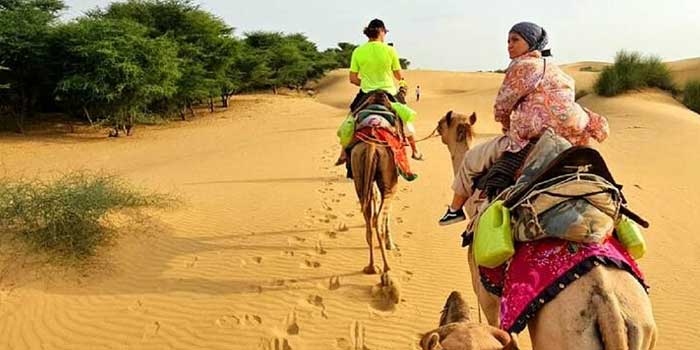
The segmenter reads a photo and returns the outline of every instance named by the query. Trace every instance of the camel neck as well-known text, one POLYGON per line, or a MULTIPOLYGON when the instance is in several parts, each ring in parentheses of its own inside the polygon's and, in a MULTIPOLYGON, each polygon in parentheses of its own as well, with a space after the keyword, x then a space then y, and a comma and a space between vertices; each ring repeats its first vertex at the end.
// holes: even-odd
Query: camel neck
POLYGON ((461 144, 452 146, 448 146, 451 156, 454 175, 456 175, 460 168, 464 159, 466 153, 469 149, 468 145, 461 144))

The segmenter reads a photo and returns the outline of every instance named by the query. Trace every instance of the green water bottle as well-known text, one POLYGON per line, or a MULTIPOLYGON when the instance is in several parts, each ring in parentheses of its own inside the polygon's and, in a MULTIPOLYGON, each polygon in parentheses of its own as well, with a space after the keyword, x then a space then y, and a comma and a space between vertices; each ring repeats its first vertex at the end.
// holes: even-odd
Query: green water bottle
POLYGON ((494 268, 504 263, 514 255, 514 244, 511 229, 511 216, 508 208, 503 205, 503 201, 498 200, 491 204, 480 217, 476 231, 473 248, 476 262, 478 265, 490 268, 494 268))
POLYGON ((626 249, 631 256, 636 260, 643 257, 646 251, 646 243, 639 227, 635 222, 624 216, 623 216, 618 224, 616 229, 618 238, 620 242, 626 249))

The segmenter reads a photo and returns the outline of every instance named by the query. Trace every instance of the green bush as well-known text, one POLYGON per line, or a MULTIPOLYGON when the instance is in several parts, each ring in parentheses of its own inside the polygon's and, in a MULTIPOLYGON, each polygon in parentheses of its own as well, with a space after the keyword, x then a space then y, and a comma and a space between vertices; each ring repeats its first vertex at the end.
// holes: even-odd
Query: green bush
POLYGON ((683 94, 683 104, 695 112, 700 113, 700 80, 694 80, 686 82, 685 88, 683 94))
POLYGON ((7 238, 17 237, 39 251, 54 257, 78 260, 93 256, 97 249, 109 241, 113 232, 105 221, 106 216, 124 209, 142 209, 148 207, 164 207, 170 200, 166 195, 144 192, 133 188, 119 178, 109 175, 79 172, 64 175, 52 181, 0 179, 0 233, 7 238))
POLYGON ((636 52, 629 53, 621 50, 616 56, 614 64, 604 68, 594 86, 596 93, 603 96, 614 96, 629 90, 634 90, 649 87, 655 87, 675 93, 676 89, 673 82, 670 71, 664 63, 658 57, 652 56, 645 57, 636 52))

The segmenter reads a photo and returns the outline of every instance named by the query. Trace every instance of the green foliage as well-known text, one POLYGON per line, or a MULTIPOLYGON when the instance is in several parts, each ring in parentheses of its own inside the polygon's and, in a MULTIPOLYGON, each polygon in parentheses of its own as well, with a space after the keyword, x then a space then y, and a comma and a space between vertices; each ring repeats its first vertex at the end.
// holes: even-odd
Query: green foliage
POLYGON ((345 42, 338 43, 336 48, 330 48, 324 51, 324 55, 336 63, 336 68, 349 68, 350 66, 353 50, 359 46, 357 45, 345 42))
POLYGON ((229 69, 234 62, 238 45, 232 35, 234 31, 219 18, 197 7, 187 0, 167 0, 147 1, 131 0, 124 3, 113 3, 105 10, 95 11, 89 15, 98 18, 128 20, 136 22, 148 29, 148 36, 155 38, 167 37, 176 43, 177 51, 176 55, 180 63, 181 72, 173 98, 173 102, 181 107, 186 105, 191 106, 193 102, 233 91, 237 83, 229 77, 229 69))
MULTIPOLYGON (((220 97, 224 108, 233 94, 248 91, 271 89, 275 92, 282 87, 300 89, 310 81, 319 79, 329 70, 349 66, 352 53, 357 45, 341 42, 338 46, 321 52, 305 35, 270 32, 251 32, 240 38, 234 36, 234 30, 220 18, 202 9, 190 0, 128 0, 90 11, 86 15, 67 23, 57 21, 58 14, 64 7, 62 0, 0 0, 0 66, 8 69, 0 69, 0 116, 15 115, 20 130, 26 116, 32 116, 34 111, 66 112, 73 117, 85 117, 91 122, 112 125, 116 136, 122 128, 128 133, 135 122, 155 119, 147 115, 185 117, 185 110, 194 114, 194 105, 220 97)), ((405 69, 411 63, 402 58, 402 65, 405 69)))
POLYGON ((409 67, 411 63, 408 59, 404 58, 400 58, 399 61, 401 68, 401 69, 405 70, 409 67))
POLYGON ((293 34, 287 35, 275 32, 248 32, 243 41, 244 46, 236 67, 240 73, 239 80, 243 82, 243 90, 271 88, 275 91, 279 87, 301 88, 309 81, 319 79, 329 70, 339 67, 338 58, 334 51, 319 52, 315 44, 311 42, 302 34, 293 34))
POLYGON ((47 38, 51 35, 52 25, 58 16, 58 12, 64 8, 63 2, 59 0, 1 0, 0 5, 0 65, 10 70, 2 72, 2 84, 11 90, 5 94, 0 102, 9 107, 17 117, 17 124, 20 131, 25 117, 34 111, 34 103, 41 94, 43 87, 51 84, 47 81, 50 76, 51 60, 47 38))
POLYGON ((128 119, 146 108, 150 104, 157 100, 173 96, 176 91, 176 83, 181 76, 176 56, 177 48, 175 43, 167 37, 150 38, 144 35, 148 29, 132 21, 107 19, 84 18, 59 28, 56 39, 63 43, 61 54, 65 59, 63 78, 57 83, 57 97, 70 105, 98 112, 101 117, 108 120, 118 127, 129 123, 128 119))
POLYGON ((107 215, 121 212, 125 209, 141 209, 149 207, 163 207, 169 204, 173 199, 165 195, 144 192, 133 188, 117 177, 102 174, 80 173, 69 173, 53 181, 0 179, 0 230, 5 238, 19 238, 33 248, 52 256, 72 260, 77 260, 93 256, 98 248, 108 242, 113 232, 105 222, 107 215))
POLYGON ((700 113, 700 81, 696 80, 686 82, 686 84, 683 93, 683 104, 689 108, 697 113, 700 113))
POLYGON ((634 90, 649 87, 654 87, 673 92, 676 91, 669 69, 661 62, 660 58, 653 56, 644 57, 639 53, 635 52, 629 53, 621 50, 616 56, 614 64, 604 68, 594 86, 596 93, 603 96, 614 96, 629 90, 634 90))

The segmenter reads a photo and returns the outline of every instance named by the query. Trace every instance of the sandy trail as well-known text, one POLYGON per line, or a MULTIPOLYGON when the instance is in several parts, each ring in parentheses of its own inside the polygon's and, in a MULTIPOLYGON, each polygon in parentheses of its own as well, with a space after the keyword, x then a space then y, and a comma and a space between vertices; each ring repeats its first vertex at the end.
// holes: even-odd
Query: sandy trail
MULTIPOLYGON (((139 129, 133 138, 18 137, 5 135, 0 141, 0 168, 10 176, 49 174, 70 169, 107 169, 149 188, 175 192, 185 199, 179 209, 159 214, 146 228, 125 229, 119 242, 88 273, 33 271, 30 267, 9 273, 0 285, 0 349, 352 349, 363 344, 368 349, 415 349, 419 333, 435 327, 444 300, 452 289, 464 291, 476 317, 476 300, 471 292, 465 251, 458 247, 461 227, 440 228, 436 223, 450 197, 451 168, 446 148, 436 139, 419 144, 427 160, 413 164, 421 177, 413 184, 401 181, 393 212, 393 231, 400 250, 389 255, 402 289, 402 303, 393 310, 372 299, 369 291, 379 278, 360 274, 368 259, 363 224, 351 181, 344 179, 344 170, 332 166, 337 154, 335 131, 355 90, 345 82, 346 72, 338 71, 323 81, 316 99, 257 95, 237 97, 229 110, 204 119, 170 127, 139 129)), ((700 313, 700 299, 694 294, 700 275, 700 236, 694 234, 692 218, 700 217, 700 188, 694 183, 700 162, 700 118, 664 94, 651 91, 609 99, 587 96, 581 103, 611 118, 612 136, 601 148, 618 181, 624 184, 631 206, 653 223, 646 233, 651 249, 641 263, 652 287, 652 300, 661 335, 657 349, 692 349, 700 340, 697 330, 700 313)), ((421 102, 412 104, 419 111, 418 133, 425 136, 447 110, 478 113, 479 142, 500 130, 492 121, 491 106, 502 75, 491 73, 465 73, 413 71, 407 73, 409 82, 423 86, 421 102)), ((525 333, 520 342, 530 347, 525 333)))

